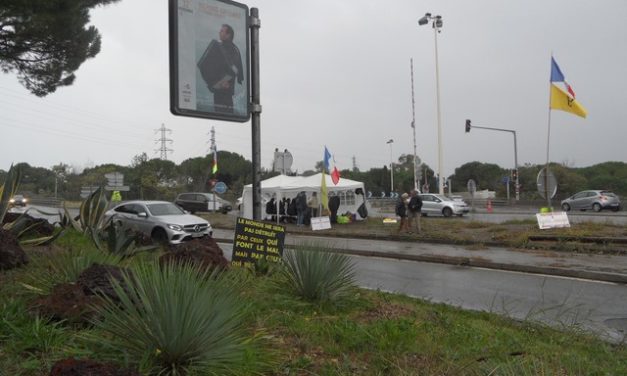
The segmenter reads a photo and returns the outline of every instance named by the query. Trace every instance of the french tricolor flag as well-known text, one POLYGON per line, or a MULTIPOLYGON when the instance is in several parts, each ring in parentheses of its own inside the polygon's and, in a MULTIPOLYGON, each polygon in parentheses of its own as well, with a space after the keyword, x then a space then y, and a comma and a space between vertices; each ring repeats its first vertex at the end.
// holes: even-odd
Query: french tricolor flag
POLYGON ((324 158, 324 167, 329 173, 332 179, 332 181, 336 186, 339 182, 340 178, 340 173, 335 164, 335 158, 331 155, 326 146, 325 145, 324 158), (331 160, 333 160, 333 167, 331 170, 331 160))

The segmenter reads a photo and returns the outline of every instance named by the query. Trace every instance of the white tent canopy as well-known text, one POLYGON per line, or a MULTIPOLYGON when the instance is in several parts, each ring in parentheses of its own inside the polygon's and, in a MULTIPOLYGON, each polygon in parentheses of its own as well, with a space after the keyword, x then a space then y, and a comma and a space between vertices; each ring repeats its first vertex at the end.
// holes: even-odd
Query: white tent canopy
MULTIPOLYGON (((319 199, 321 199, 321 194, 322 172, 311 176, 292 176, 280 175, 261 181, 262 209, 262 217, 265 216, 265 204, 274 196, 278 207, 278 202, 285 198, 295 198, 298 193, 302 191, 306 192, 308 198, 310 198, 312 193, 316 192, 319 199)), ((330 175, 325 174, 325 179, 329 197, 335 195, 340 197, 340 206, 338 210, 338 214, 342 214, 346 212, 357 213, 357 210, 364 201, 364 195, 356 195, 354 191, 360 187, 365 194, 365 188, 363 183, 349 179, 341 178, 336 186, 333 183, 330 175)), ((242 198, 241 213, 243 217, 252 219, 253 215, 252 200, 252 184, 244 186, 242 198)))

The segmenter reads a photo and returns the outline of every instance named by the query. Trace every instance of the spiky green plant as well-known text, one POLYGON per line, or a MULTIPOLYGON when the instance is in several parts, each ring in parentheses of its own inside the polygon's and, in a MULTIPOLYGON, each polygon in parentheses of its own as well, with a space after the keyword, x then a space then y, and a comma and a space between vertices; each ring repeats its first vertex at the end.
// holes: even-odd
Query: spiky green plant
POLYGON ((10 200, 14 195, 17 191, 21 179, 22 173, 21 169, 12 165, 7 173, 4 183, 0 187, 0 224, 2 223, 10 205, 10 200))
MULTIPOLYGON (((62 234, 63 230, 59 228, 53 235, 35 238, 31 237, 42 223, 38 222, 33 223, 28 219, 25 212, 12 222, 3 224, 0 228, 10 232, 15 235, 18 240, 21 244, 41 245, 50 243, 56 239, 62 234)), ((10 200, 17 192, 22 175, 22 170, 18 167, 11 165, 4 182, 0 187, 0 224, 2 224, 10 205, 10 200)))
POLYGON ((217 271, 211 272, 199 266, 172 263, 161 267, 153 263, 145 263, 138 266, 131 274, 124 275, 124 283, 130 287, 123 288, 119 282, 111 281, 122 303, 117 303, 105 297, 105 305, 101 309, 102 319, 95 321, 95 325, 109 335, 98 339, 99 343, 104 341, 112 348, 117 348, 133 359, 140 360, 148 368, 145 372, 163 375, 183 375, 195 372, 205 375, 236 374, 246 352, 248 339, 243 324, 248 305, 241 299, 233 280, 217 271))
POLYGON ((98 249, 105 250, 110 254, 117 255, 124 258, 129 257, 142 252, 148 252, 160 249, 160 246, 155 244, 143 246, 138 246, 142 234, 130 229, 123 229, 123 226, 115 221, 111 219, 104 224, 98 233, 98 236, 91 237, 98 249))
POLYGON ((104 223, 104 215, 108 207, 109 203, 103 188, 101 186, 95 191, 85 200, 81 204, 79 211, 79 217, 77 222, 69 213, 68 209, 64 206, 65 215, 63 220, 68 222, 78 231, 88 235, 97 236, 97 235, 104 223))
POLYGON ((304 247, 285 251, 283 257, 285 267, 281 270, 282 278, 278 279, 280 287, 292 292, 303 299, 311 302, 341 304, 343 300, 352 294, 356 285, 355 280, 355 265, 347 255, 335 252, 330 248, 312 245, 304 247))

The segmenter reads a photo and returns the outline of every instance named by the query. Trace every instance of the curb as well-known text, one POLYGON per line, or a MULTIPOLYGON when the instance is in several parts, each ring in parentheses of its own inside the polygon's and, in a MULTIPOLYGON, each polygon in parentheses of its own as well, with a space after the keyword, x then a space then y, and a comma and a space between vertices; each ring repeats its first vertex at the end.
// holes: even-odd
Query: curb
MULTIPOLYGON (((623 284, 627 284, 627 274, 622 274, 575 270, 552 267, 512 264, 493 262, 484 260, 465 257, 445 256, 429 254, 414 255, 403 253, 340 249, 336 249, 337 252, 350 255, 369 257, 378 257, 382 258, 444 264, 459 266, 479 267, 489 269, 501 270, 534 274, 540 274, 607 282, 623 284)), ((234 239, 215 238, 216 242, 219 242, 232 244, 234 239)), ((290 244, 292 247, 296 244, 290 244)))

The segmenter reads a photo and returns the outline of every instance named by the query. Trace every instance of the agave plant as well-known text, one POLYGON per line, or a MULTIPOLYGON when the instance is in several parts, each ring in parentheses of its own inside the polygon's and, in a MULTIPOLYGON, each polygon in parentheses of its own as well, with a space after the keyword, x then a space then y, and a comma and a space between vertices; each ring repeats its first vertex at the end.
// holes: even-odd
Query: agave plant
POLYGON ((69 213, 68 209, 64 206, 65 215, 61 222, 67 222, 73 226, 78 231, 84 234, 92 236, 96 236, 103 226, 104 220, 104 215, 108 207, 109 203, 103 188, 100 187, 90 195, 86 200, 81 203, 78 220, 75 220, 69 213))
POLYGON ((123 288, 121 282, 111 281, 121 302, 117 303, 105 296, 105 305, 99 309, 103 317, 95 321, 96 326, 110 335, 97 338, 98 342, 123 352, 132 359, 142 359, 147 368, 146 373, 164 375, 183 375, 195 372, 205 375, 215 375, 236 374, 250 343, 244 328, 244 318, 248 305, 241 299, 234 282, 223 273, 188 264, 168 264, 161 267, 151 263, 142 263, 132 272, 132 276, 126 273, 124 284, 133 288, 123 288))
POLYGON ((285 250, 283 258, 284 264, 279 281, 280 287, 292 292, 303 299, 311 302, 341 304, 342 300, 350 296, 354 290, 355 284, 355 265, 347 255, 335 252, 331 249, 318 246, 305 246, 305 247, 293 250, 285 250))
POLYGON ((96 246, 100 250, 105 250, 111 254, 123 257, 129 257, 141 252, 147 252, 159 249, 161 247, 157 244, 142 246, 138 246, 139 241, 143 234, 130 230, 132 229, 123 229, 121 224, 118 223, 111 218, 106 222, 98 233, 98 236, 93 236, 92 238, 96 246))
POLYGON ((151 246, 137 247, 139 235, 130 231, 125 231, 110 219, 105 221, 105 214, 109 204, 104 191, 102 187, 100 187, 81 203, 78 219, 73 218, 66 207, 64 205, 64 215, 61 220, 61 224, 70 225, 76 230, 89 237, 98 249, 116 255, 127 257, 139 252, 157 249, 157 246, 151 246))
POLYGON ((14 195, 17 191, 22 174, 21 168, 15 168, 11 165, 4 182, 0 187, 0 225, 4 220, 4 218, 9 208, 10 200, 14 195))
MULTIPOLYGON (((31 222, 27 215, 28 210, 22 214, 13 222, 3 224, 1 229, 11 232, 18 240, 22 244, 40 245, 47 244, 53 241, 62 234, 63 229, 60 229, 51 235, 42 237, 32 238, 32 236, 41 225, 41 222, 31 222)), ((2 224, 10 205, 10 200, 17 192, 22 175, 22 170, 18 167, 11 166, 6 177, 5 181, 0 187, 0 224, 2 224)))

